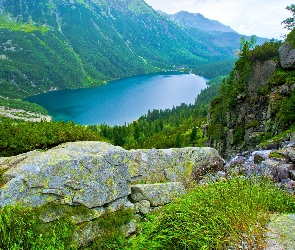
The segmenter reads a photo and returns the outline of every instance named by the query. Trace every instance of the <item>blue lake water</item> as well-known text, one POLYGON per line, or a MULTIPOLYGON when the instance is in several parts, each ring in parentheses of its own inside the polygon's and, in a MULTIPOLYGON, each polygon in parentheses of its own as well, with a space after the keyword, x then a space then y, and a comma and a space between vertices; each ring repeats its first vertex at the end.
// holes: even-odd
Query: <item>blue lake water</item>
POLYGON ((121 125, 132 122, 149 111, 147 110, 172 108, 173 106, 177 106, 183 103, 194 103, 195 99, 202 89, 206 88, 206 79, 200 76, 189 74, 178 74, 171 72, 166 73, 142 75, 118 80, 112 81, 105 85, 97 87, 71 90, 59 90, 33 96, 26 99, 27 101, 34 102, 44 107, 49 113, 55 121, 73 121, 84 125, 105 123, 109 125, 121 125))

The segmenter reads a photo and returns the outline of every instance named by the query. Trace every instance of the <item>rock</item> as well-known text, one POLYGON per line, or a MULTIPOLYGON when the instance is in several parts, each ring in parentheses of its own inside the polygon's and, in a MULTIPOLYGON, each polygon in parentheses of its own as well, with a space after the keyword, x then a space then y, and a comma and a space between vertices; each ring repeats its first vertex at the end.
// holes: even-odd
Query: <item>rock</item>
POLYGON ((142 184, 132 185, 131 188, 131 199, 135 202, 139 202, 143 200, 148 200, 153 207, 163 205, 171 202, 173 198, 185 193, 184 187, 182 183, 180 182, 172 182, 168 183, 146 184, 142 184))
POLYGON ((277 170, 279 179, 286 179, 290 178, 290 170, 293 170, 294 169, 294 165, 292 164, 282 164, 278 166, 277 170))
POLYGON ((130 222, 122 227, 122 232, 125 237, 129 237, 132 234, 136 232, 136 222, 135 220, 131 220, 130 222))
POLYGON ((266 160, 263 156, 257 153, 254 155, 254 163, 256 164, 266 160))
POLYGON ((74 242, 78 245, 78 247, 86 246, 94 240, 99 236, 101 236, 103 232, 100 227, 99 224, 94 221, 93 223, 92 221, 88 223, 83 223, 74 231, 73 238, 74 242))
POLYGON ((150 208, 151 204, 150 201, 146 200, 141 200, 137 203, 135 203, 135 209, 134 209, 136 213, 147 214, 150 212, 150 208))
POLYGON ((293 146, 289 146, 287 145, 286 147, 282 149, 277 151, 280 154, 284 156, 290 160, 295 164, 295 148, 293 146))
POLYGON ((290 137, 290 141, 295 141, 295 132, 291 133, 290 137))
POLYGON ((295 180, 295 170, 290 170, 290 177, 294 182, 295 180))
POLYGON ((284 44, 280 46, 279 51, 280 63, 283 68, 291 68, 291 69, 295 68, 295 49, 292 49, 291 45, 289 44, 284 43, 284 44))
MULTIPOLYGON (((114 212, 120 213, 120 209, 135 209, 138 213, 145 214, 157 206, 161 206, 170 202, 174 198, 184 193, 183 182, 196 180, 208 172, 223 171, 224 161, 215 149, 209 148, 198 148, 133 150, 128 151, 105 142, 71 142, 60 145, 45 152, 35 151, 13 157, 0 158, 0 207, 16 204, 33 207, 42 206, 41 220, 45 223, 49 223, 69 214, 76 226, 73 239, 81 247, 87 245, 96 238, 106 233, 100 226, 100 217, 106 214, 114 212), (130 186, 137 183, 149 183, 145 185, 139 184, 130 186), (128 199, 130 194, 132 202, 128 199)), ((134 232, 136 228, 135 222, 131 221, 122 228, 126 236, 134 232)))
POLYGON ((273 217, 267 227, 268 230, 267 237, 266 241, 267 245, 265 249, 270 250, 293 250, 295 246, 295 230, 294 232, 295 224, 295 214, 282 214, 284 215, 279 215, 273 216, 273 217))
POLYGON ((3 177, 10 179, 1 191, 0 208, 9 202, 15 204, 19 202, 24 205, 29 205, 33 207, 43 205, 49 202, 56 201, 63 204, 78 205, 83 205, 89 208, 99 207, 123 197, 129 196, 130 190, 130 176, 128 169, 123 160, 127 154, 122 148, 112 146, 111 144, 98 142, 77 142, 75 143, 68 143, 49 150, 41 154, 27 158, 6 172, 3 177))
POLYGON ((130 209, 134 209, 134 204, 129 201, 127 197, 123 197, 123 198, 117 200, 111 203, 107 206, 107 211, 110 212, 114 212, 120 210, 124 208, 130 209))
POLYGON ((198 179, 203 175, 210 171, 212 172, 220 170, 223 170, 224 161, 218 154, 217 150, 206 147, 202 148, 193 147, 189 148, 181 148, 165 149, 133 150, 129 151, 129 157, 126 163, 129 167, 129 171, 132 179, 132 184, 143 183, 155 183, 176 181, 179 182, 184 182, 191 179, 198 179))

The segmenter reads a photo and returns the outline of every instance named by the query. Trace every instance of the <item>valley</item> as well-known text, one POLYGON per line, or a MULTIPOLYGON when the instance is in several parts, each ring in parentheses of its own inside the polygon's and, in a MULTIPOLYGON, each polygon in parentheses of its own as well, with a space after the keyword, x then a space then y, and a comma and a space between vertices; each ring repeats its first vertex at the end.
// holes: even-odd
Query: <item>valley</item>
POLYGON ((197 13, 182 12, 169 14, 155 10, 142 0, 31 0, 2 0, 0 7, 0 249, 28 249, 36 250, 51 249, 70 250, 123 249, 127 250, 150 249, 270 249, 272 243, 284 249, 291 249, 295 246, 294 233, 286 230, 294 224, 295 202, 295 12, 294 3, 286 7, 293 15, 282 22, 290 32, 281 40, 242 36, 221 22, 208 19, 197 13))

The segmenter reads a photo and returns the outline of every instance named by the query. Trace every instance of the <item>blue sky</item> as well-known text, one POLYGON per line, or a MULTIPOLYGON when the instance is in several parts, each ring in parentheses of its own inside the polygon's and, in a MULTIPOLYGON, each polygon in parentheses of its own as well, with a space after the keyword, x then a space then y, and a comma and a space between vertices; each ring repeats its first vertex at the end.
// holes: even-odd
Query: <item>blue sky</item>
POLYGON ((285 34, 288 32, 280 23, 288 17, 291 17, 291 13, 285 9, 286 6, 292 3, 291 0, 145 0, 146 3, 157 10, 161 10, 167 13, 175 13, 179 11, 184 10, 194 13, 201 13, 206 17, 211 19, 220 21, 224 24, 229 26, 241 34, 248 35, 256 35, 261 37, 270 38, 282 39, 281 35, 285 34))

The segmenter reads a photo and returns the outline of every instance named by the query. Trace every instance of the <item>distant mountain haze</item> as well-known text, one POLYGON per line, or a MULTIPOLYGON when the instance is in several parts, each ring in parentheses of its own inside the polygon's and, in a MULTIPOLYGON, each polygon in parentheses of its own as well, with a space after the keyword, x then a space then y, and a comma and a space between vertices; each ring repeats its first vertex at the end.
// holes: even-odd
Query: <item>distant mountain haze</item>
POLYGON ((203 16, 202 14, 198 13, 190 13, 186 11, 181 11, 177 13, 173 14, 168 14, 164 12, 160 11, 157 11, 162 15, 166 16, 173 21, 183 26, 200 29, 200 30, 207 31, 216 31, 227 32, 231 32, 238 33, 235 31, 230 27, 223 24, 216 20, 211 20, 203 16))
MULTIPOLYGON (((224 61, 234 57, 234 53, 238 50, 241 35, 234 32, 208 31, 201 30, 194 27, 196 22, 187 21, 186 23, 193 23, 193 27, 181 26, 154 10, 142 0, 53 0, 49 1, 43 0, 2 0, 0 5, 0 95, 15 98, 21 98, 56 89, 77 88, 101 85, 108 81, 129 76, 182 68, 191 68, 224 61)), ((194 14, 184 14, 191 20, 194 14)))

